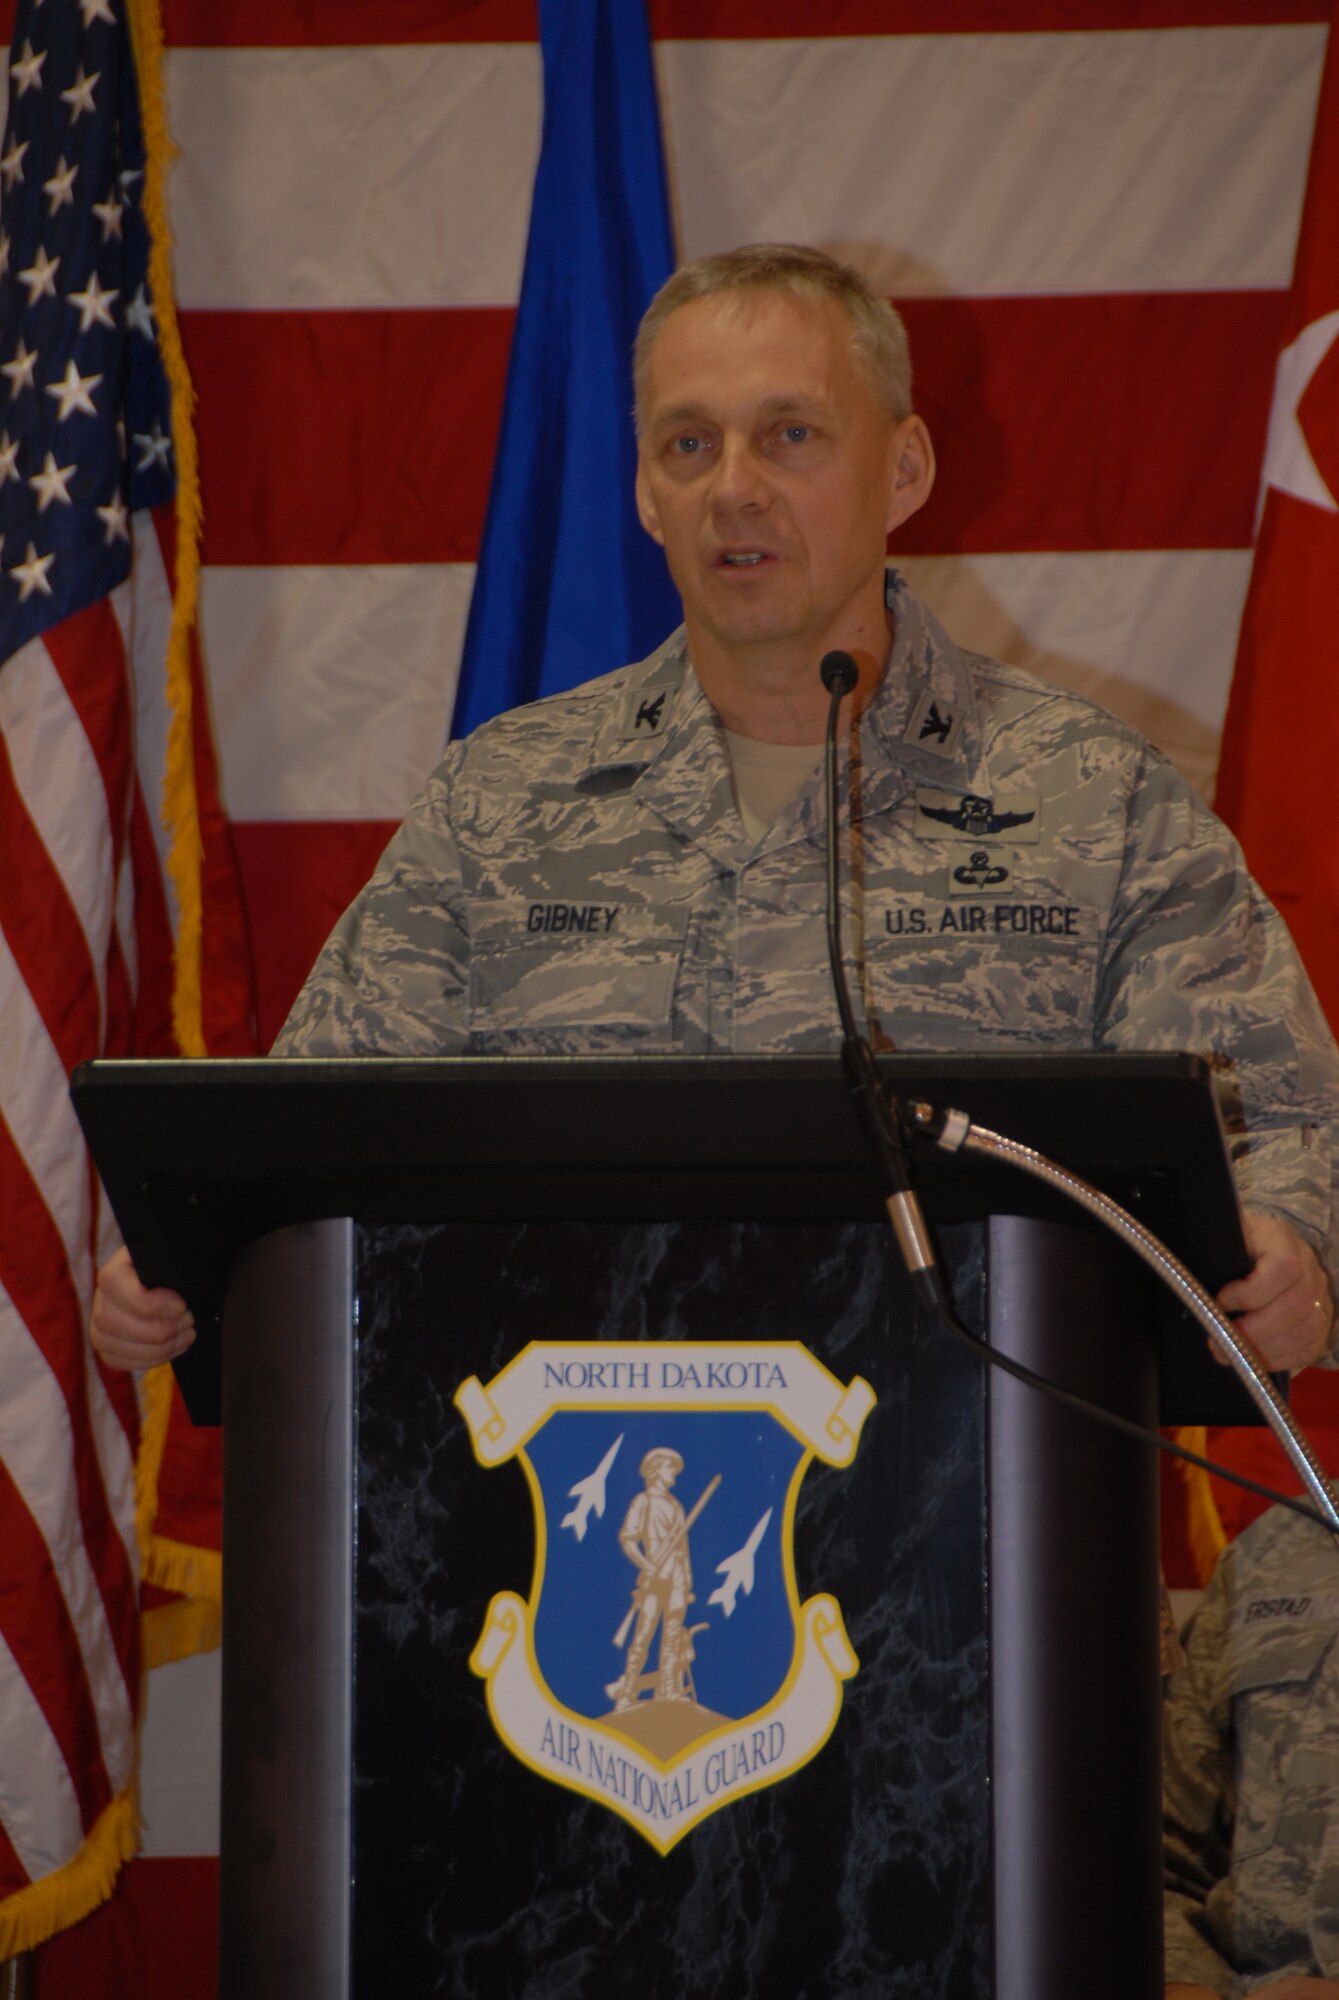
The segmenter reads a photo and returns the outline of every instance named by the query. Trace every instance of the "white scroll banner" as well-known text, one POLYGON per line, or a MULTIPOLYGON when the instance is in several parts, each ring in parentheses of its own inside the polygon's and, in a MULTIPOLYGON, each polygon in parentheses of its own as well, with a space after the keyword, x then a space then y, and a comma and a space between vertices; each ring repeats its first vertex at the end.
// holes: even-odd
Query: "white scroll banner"
POLYGON ((510 1459, 554 1411, 565 1409, 588 1411, 605 1405, 617 1412, 645 1409, 706 1410, 751 1407, 768 1409, 822 1461, 837 1468, 851 1464, 876 1394, 859 1375, 844 1387, 800 1342, 532 1342, 485 1386, 473 1375, 456 1392, 455 1401, 467 1421, 477 1459, 489 1468, 510 1459))
POLYGON ((809 1598, 800 1609, 797 1644, 790 1672, 771 1703, 737 1723, 716 1728, 665 1766, 613 1727, 590 1721, 556 1704, 534 1669, 530 1606, 512 1592, 500 1592, 491 1600, 481 1636, 469 1661, 473 1671, 485 1679, 490 1714, 498 1734, 515 1756, 542 1777, 590 1798, 623 1817, 663 1855, 706 1816, 752 1792, 776 1783, 812 1760, 832 1732, 841 1706, 842 1685, 859 1667, 835 1599, 825 1593, 809 1598))

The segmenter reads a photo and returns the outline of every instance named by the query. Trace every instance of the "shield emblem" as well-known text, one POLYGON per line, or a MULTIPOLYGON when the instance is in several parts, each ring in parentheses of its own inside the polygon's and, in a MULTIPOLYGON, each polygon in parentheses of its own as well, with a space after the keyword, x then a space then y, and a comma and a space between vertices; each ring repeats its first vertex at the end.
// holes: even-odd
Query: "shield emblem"
POLYGON ((836 1466, 850 1463, 874 1396, 861 1377, 844 1387, 800 1343, 533 1343, 486 1388, 472 1377, 456 1393, 483 1465, 520 1456, 535 1508, 536 1557, 530 1599, 497 1593, 470 1664, 485 1681, 493 1723, 509 1749, 544 1777, 601 1800, 665 1853, 707 1813, 788 1774, 815 1756, 837 1722, 843 1682, 858 1669, 834 1598, 799 1599, 791 1545, 796 1503, 806 1468, 815 1455, 836 1466))
POLYGON ((534 1631, 535 1662, 554 1697, 573 1713, 631 1738, 665 1761, 728 1721, 739 1721, 769 1704, 790 1672, 796 1641, 796 1594, 787 1533, 805 1447, 768 1412, 670 1411, 618 1413, 559 1412, 550 1417, 525 1449, 539 1521, 534 1631))

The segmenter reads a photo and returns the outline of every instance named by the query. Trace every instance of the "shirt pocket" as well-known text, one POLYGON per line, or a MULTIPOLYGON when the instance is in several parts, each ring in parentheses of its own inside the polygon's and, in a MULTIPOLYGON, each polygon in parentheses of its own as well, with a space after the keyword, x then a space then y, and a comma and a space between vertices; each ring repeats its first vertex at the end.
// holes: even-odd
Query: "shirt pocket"
MULTIPOLYGON (((602 906, 598 920, 583 928, 578 920, 534 930, 525 927, 534 917, 524 910, 511 922, 495 917, 474 931, 468 990, 468 1022, 473 1046, 482 1053, 583 1054, 672 1051, 675 1045, 675 998, 684 954, 686 921, 685 914, 617 909, 608 923, 602 906)), ((531 909, 558 912, 567 906, 537 905, 531 909)))
POLYGON ((882 910, 866 944, 871 1008, 897 1045, 971 1049, 1091 1046, 1098 948, 1092 918, 1060 903, 973 903, 953 902, 882 910))
POLYGON ((1232 1677, 1233 1726, 1236 1748, 1237 1813, 1233 1849, 1234 1865, 1269 1849, 1277 1840, 1280 1822, 1299 1777, 1298 1745, 1320 1678, 1318 1667, 1336 1638, 1333 1624, 1299 1626, 1290 1621, 1262 1635, 1236 1663, 1232 1677))

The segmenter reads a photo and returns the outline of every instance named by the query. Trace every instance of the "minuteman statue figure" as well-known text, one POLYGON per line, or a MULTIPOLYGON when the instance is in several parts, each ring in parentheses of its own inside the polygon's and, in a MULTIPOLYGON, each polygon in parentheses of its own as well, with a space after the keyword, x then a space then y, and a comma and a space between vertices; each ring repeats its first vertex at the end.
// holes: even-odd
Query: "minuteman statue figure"
POLYGON ((656 1700, 686 1700, 683 1630, 685 1614, 693 1593, 685 1511, 670 1490, 684 1466, 680 1454, 669 1447, 657 1447, 647 1452, 639 1466, 645 1489, 632 1500, 619 1535, 619 1543, 640 1573, 634 1593, 635 1622, 628 1648, 625 1670, 616 1699, 617 1710, 631 1709, 638 1701, 646 1660, 656 1625, 660 1625, 659 1671, 655 1683, 656 1700))

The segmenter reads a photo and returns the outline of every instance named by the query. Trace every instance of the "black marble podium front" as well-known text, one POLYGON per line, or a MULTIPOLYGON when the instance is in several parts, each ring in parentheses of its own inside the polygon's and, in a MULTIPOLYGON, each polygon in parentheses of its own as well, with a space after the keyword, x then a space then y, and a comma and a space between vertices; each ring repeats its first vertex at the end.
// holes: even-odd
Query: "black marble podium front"
MULTIPOLYGON (((241 1258, 226 1317, 225 1436, 250 1440, 227 1461, 223 1994, 577 1996, 941 1996, 951 2000, 1071 1995, 1081 1967, 1088 1993, 1159 1994, 1156 1750, 1147 1752, 1156 1695, 1155 1502, 1147 1457, 996 1378, 920 1312, 882 1226, 694 1222, 628 1226, 561 1222, 390 1227, 300 1226, 251 1246, 241 1258), (621 1817, 526 1768, 499 1739, 470 1659, 496 1591, 529 1592, 535 1560, 535 1513, 519 1466, 480 1467, 453 1394, 466 1377, 492 1378, 531 1341, 739 1341, 801 1340, 842 1383, 863 1375, 877 1395, 850 1467, 811 1466, 800 1490, 793 1539, 799 1593, 832 1592, 858 1661, 830 1739, 802 1769, 711 1814, 664 1855, 621 1817), (1012 1453, 1043 1457, 1059 1492, 1009 1500, 1012 1453), (341 1387, 340 1299, 356 1328, 352 1380, 341 1387), (1099 1554, 1111 1524, 1134 1561, 1099 1554), (992 1445, 1000 1462, 998 1499, 988 1501, 992 1445), (346 1440, 339 1403, 351 1389, 352 1436, 346 1440)), ((1024 1358, 1039 1359, 1053 1328, 1091 1325, 1119 1295, 1136 1326, 1149 1318, 1126 1260, 1075 1230, 997 1222, 943 1232, 957 1302, 969 1325, 991 1327, 990 1264, 1028 1263, 1073 1259, 1063 1313, 1025 1310, 1024 1358)), ((1134 1372, 1146 1415, 1155 1372, 1149 1343, 1134 1372)))

